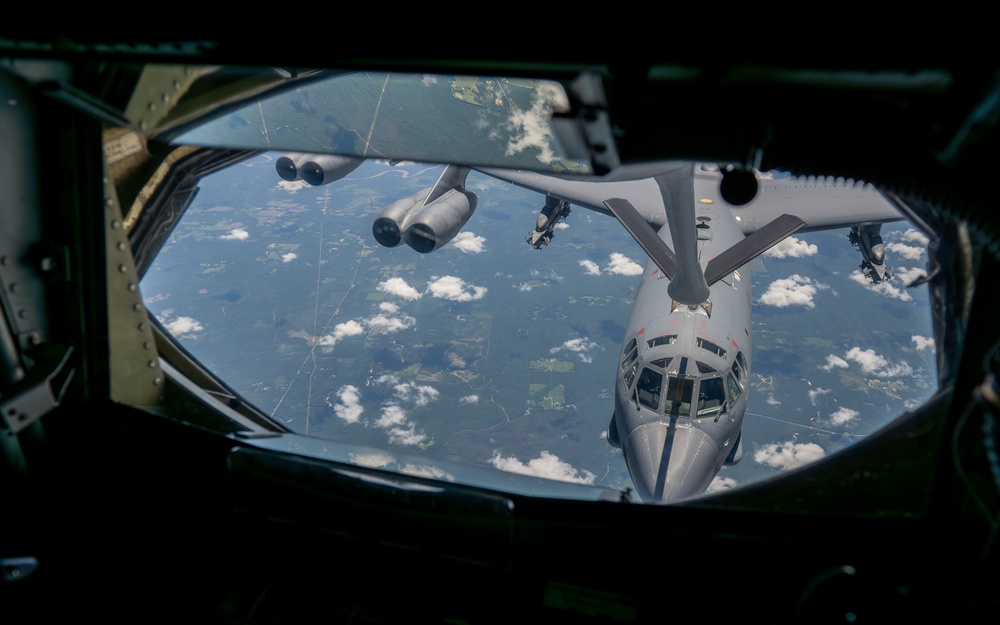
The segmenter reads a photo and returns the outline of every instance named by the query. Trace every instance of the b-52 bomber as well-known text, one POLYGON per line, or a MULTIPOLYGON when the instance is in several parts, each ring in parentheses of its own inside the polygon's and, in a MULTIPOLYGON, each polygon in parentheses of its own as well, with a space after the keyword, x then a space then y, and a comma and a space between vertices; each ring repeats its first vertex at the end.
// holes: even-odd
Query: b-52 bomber
MULTIPOLYGON (((554 226, 576 205, 618 219, 648 255, 625 335, 616 374, 614 411, 608 429, 608 443, 621 449, 637 494, 643 502, 671 503, 703 494, 723 466, 739 463, 743 455, 742 436, 752 361, 750 261, 793 233, 847 227, 861 248, 866 275, 875 282, 890 278, 879 233, 882 224, 903 219, 896 207, 870 185, 846 179, 821 185, 792 178, 762 178, 754 182, 756 190, 738 206, 724 198, 726 170, 708 163, 671 162, 616 172, 615 179, 596 182, 515 170, 476 168, 480 172, 543 194, 546 201, 527 240, 535 249, 550 243, 554 226)), ((447 165, 435 185, 392 203, 373 222, 373 236, 381 245, 392 248, 405 243, 419 253, 430 253, 448 244, 474 214, 478 197, 464 186, 470 167, 447 165)), ((356 159, 326 155, 312 160, 305 153, 277 159, 276 169, 285 180, 295 179, 288 159, 299 162, 299 178, 327 184, 354 170, 356 159)))

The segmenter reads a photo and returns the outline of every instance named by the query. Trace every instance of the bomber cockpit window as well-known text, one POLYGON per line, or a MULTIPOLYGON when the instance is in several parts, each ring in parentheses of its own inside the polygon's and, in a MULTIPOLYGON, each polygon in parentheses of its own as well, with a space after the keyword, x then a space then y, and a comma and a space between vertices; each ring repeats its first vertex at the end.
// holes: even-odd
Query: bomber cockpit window
POLYGON ((664 412, 668 415, 675 415, 683 417, 690 417, 691 406, 693 391, 696 380, 697 379, 673 376, 669 376, 664 407, 664 412))
POLYGON ((712 373, 716 372, 716 369, 707 364, 700 361, 696 361, 696 365, 698 369, 699 373, 703 374, 712 373))
POLYGON ((696 417, 713 417, 722 412, 725 406, 726 400, 725 386, 723 377, 715 377, 711 378, 704 378, 700 381, 696 417))
POLYGON ((725 349, 703 338, 699 337, 696 342, 696 345, 701 348, 716 354, 724 360, 727 358, 727 353, 725 349))
POLYGON ((647 349, 663 345, 675 344, 677 341, 677 334, 670 334, 668 335, 664 335, 648 340, 646 344, 647 349))
POLYGON ((621 365, 621 370, 625 371, 632 362, 634 362, 637 357, 637 342, 635 338, 632 338, 623 351, 624 355, 621 365))
POLYGON ((624 372, 623 377, 625 384, 626 388, 631 388, 632 383, 635 378, 637 371, 638 363, 634 363, 629 369, 624 372))
POLYGON ((728 376, 729 391, 729 395, 732 401, 736 402, 735 401, 741 394, 743 389, 732 372, 730 372, 728 376))
POLYGON ((643 405, 653 410, 659 409, 662 384, 663 384, 663 374, 660 372, 647 367, 643 369, 636 387, 638 400, 643 405))
POLYGON ((748 373, 745 359, 742 352, 737 352, 737 355, 732 366, 732 372, 741 390, 745 388, 748 376, 748 373))

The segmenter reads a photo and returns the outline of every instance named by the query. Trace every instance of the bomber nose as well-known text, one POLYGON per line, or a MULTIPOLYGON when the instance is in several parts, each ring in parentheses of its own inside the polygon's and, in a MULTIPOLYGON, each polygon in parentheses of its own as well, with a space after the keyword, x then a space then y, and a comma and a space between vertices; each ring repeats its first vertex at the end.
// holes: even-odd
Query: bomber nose
POLYGON ((629 434, 627 465, 640 499, 648 503, 666 503, 701 494, 714 476, 719 450, 712 438, 700 430, 687 426, 676 427, 662 422, 642 424, 629 434))

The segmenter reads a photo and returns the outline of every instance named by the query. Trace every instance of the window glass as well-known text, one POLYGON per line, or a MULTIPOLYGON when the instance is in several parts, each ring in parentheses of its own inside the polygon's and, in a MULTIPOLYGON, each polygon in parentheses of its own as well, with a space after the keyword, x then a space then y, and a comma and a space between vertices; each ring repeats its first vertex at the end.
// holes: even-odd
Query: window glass
POLYGON ((699 390, 697 410, 696 415, 699 417, 713 417, 720 413, 725 406, 726 396, 724 379, 721 377, 703 378, 699 384, 699 390))
POLYGON ((663 374, 656 370, 644 367, 636 386, 639 403, 652 410, 658 410, 660 402, 661 390, 663 380, 663 374))
POLYGON ((669 415, 675 414, 681 417, 690 417, 692 396, 696 379, 673 376, 669 376, 664 406, 664 412, 669 415))

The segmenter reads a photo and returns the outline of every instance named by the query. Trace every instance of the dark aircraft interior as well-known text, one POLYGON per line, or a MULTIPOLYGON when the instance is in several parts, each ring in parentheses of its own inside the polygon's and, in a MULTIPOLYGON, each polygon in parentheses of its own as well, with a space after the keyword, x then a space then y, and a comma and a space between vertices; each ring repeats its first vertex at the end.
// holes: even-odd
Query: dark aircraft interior
POLYGON ((218 37, 185 38, 151 31, 130 42, 100 30, 84 34, 0 33, 2 219, 0 223, 0 430, 1 438, 0 614, 6 624, 93 619, 98 622, 329 623, 658 622, 676 617, 782 623, 899 622, 911 618, 958 621, 995 615, 1000 606, 997 530, 1000 505, 999 301, 988 280, 1000 270, 1000 228, 990 164, 997 162, 1000 63, 971 66, 908 55, 854 64, 748 55, 712 62, 683 54, 626 63, 553 54, 521 62, 499 56, 422 58, 345 54, 324 45, 218 37), (665 506, 565 499, 388 476, 255 446, 254 441, 283 431, 185 354, 146 315, 134 287, 175 217, 196 192, 199 178, 245 155, 247 150, 178 148, 165 139, 185 124, 322 72, 359 70, 537 76, 561 81, 572 98, 562 120, 598 174, 623 164, 662 159, 697 159, 750 168, 851 177, 874 183, 932 235, 927 280, 933 303, 939 389, 926 404, 838 456, 788 476, 717 495, 665 506), (133 218, 135 206, 156 206, 161 222, 133 218), (158 97, 181 82, 177 98, 158 97))

